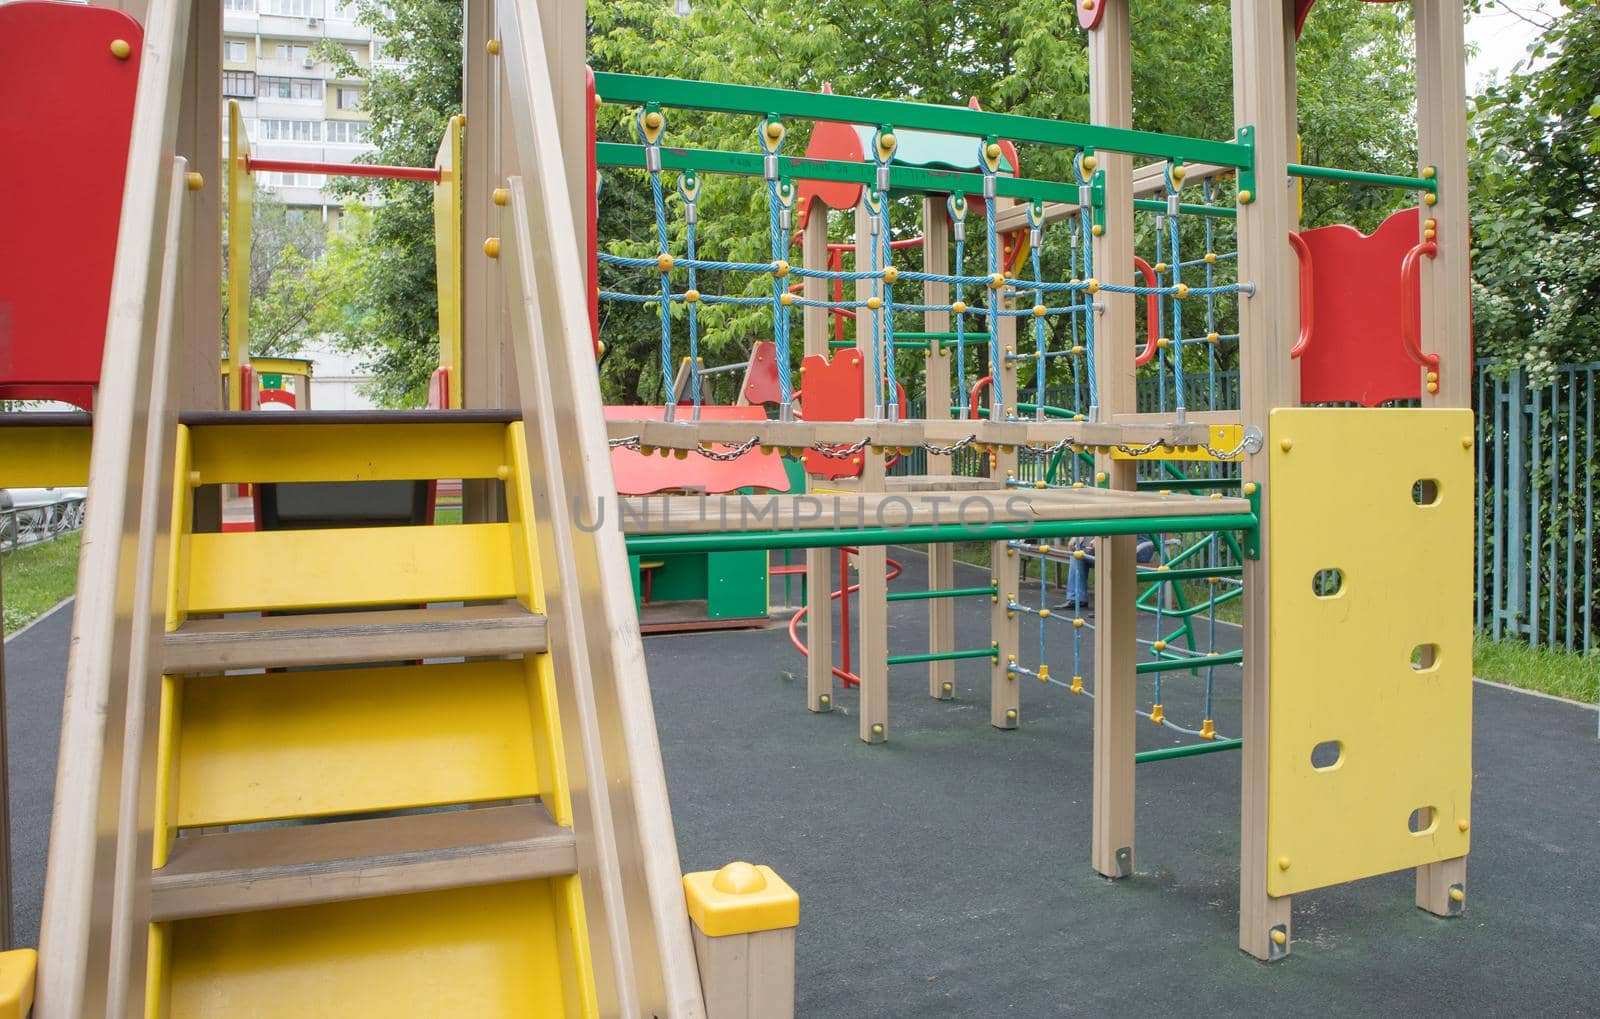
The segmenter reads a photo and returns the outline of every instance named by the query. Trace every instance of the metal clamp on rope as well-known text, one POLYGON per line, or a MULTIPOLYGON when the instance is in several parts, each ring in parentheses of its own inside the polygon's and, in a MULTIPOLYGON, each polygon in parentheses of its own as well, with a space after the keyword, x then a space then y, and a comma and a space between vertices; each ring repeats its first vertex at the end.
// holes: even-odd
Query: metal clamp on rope
POLYGON ((700 185, 696 172, 692 169, 687 169, 678 177, 677 188, 680 198, 685 202, 685 224, 696 224, 698 217, 697 200, 700 189, 700 185))
POLYGON ((1175 217, 1179 214, 1179 209, 1180 203, 1178 194, 1175 192, 1167 195, 1167 215, 1175 217))
POLYGON ((987 173, 984 178, 984 194, 985 198, 991 200, 997 197, 997 177, 991 173, 987 173))
POLYGON ((792 214, 795 192, 793 183, 786 178, 778 182, 777 192, 779 203, 779 220, 780 230, 786 233, 792 228, 792 214))
POLYGON ((1079 193, 1078 203, 1080 208, 1087 209, 1092 207, 1092 187, 1088 184, 1080 184, 1078 189, 1079 193))
POLYGON ((652 144, 646 146, 645 153, 647 171, 651 173, 660 173, 662 170, 662 159, 660 150, 658 146, 652 144))

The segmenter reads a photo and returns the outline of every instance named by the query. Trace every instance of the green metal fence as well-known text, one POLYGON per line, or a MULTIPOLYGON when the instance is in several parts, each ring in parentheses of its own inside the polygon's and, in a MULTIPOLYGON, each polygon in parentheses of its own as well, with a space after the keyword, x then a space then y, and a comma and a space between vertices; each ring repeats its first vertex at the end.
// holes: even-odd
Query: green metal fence
POLYGON ((1533 379, 1525 369, 1503 372, 1491 365, 1480 367, 1476 386, 1478 417, 1477 563, 1476 618, 1479 629, 1497 638, 1508 635, 1524 636, 1530 645, 1587 653, 1600 644, 1600 558, 1596 551, 1595 503, 1600 490, 1596 459, 1596 392, 1600 363, 1561 366, 1533 379))

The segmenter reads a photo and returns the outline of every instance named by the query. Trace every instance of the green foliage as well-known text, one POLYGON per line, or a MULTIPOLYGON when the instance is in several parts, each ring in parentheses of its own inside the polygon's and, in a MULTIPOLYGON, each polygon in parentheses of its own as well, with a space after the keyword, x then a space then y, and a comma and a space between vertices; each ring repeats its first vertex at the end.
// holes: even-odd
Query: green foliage
MULTIPOLYGON (((250 296, 250 347, 252 356, 288 356, 296 353, 310 336, 322 330, 328 310, 342 301, 343 280, 326 270, 323 259, 327 244, 327 231, 320 218, 288 207, 268 191, 258 190, 254 200, 249 282, 250 296)), ((228 327, 228 246, 224 238, 222 288, 222 335, 225 349, 228 327)))
MULTIPOLYGON (((341 235, 335 237, 329 252, 330 270, 344 282, 344 303, 329 323, 340 347, 363 354, 376 378, 368 394, 384 407, 420 406, 425 400, 429 377, 438 364, 438 318, 431 186, 421 182, 351 178, 336 182, 333 190, 348 201, 368 203, 369 208, 350 206, 341 235)), ((371 117, 371 137, 377 150, 363 161, 406 166, 432 166, 449 118, 461 111, 463 4, 452 0, 357 0, 358 20, 385 41, 385 55, 370 66, 359 66, 342 47, 326 46, 318 52, 344 75, 367 83, 361 106, 371 117)))
POLYGON ((1600 5, 1596 0, 1569 0, 1531 55, 1536 64, 1519 66, 1506 82, 1489 87, 1474 103, 1473 220, 1475 337, 1479 354, 1529 368, 1537 381, 1548 378, 1555 364, 1600 360, 1600 181, 1594 171, 1600 143, 1600 5))

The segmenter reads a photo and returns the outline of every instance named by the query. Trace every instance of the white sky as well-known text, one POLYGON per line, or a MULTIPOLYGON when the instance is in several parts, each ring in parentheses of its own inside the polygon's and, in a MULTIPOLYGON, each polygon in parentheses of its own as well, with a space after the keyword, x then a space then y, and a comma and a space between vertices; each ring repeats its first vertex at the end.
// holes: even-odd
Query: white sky
POLYGON ((1495 5, 1470 18, 1466 26, 1465 36, 1469 47, 1476 47, 1478 53, 1468 58, 1467 81, 1469 93, 1476 92, 1487 78, 1504 78, 1518 62, 1526 57, 1529 48, 1541 33, 1540 29, 1517 15, 1521 14, 1534 21, 1548 24, 1561 9, 1559 0, 1496 0, 1495 5))

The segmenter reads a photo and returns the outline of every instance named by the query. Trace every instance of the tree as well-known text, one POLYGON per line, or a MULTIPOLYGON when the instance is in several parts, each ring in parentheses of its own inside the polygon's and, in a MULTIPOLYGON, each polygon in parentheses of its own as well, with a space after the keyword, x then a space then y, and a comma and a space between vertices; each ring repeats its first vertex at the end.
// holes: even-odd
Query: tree
MULTIPOLYGON (((429 377, 438 364, 438 315, 431 188, 425 183, 352 178, 336 182, 334 190, 349 201, 370 203, 369 210, 352 209, 332 261, 347 285, 347 302, 332 328, 341 347, 364 354, 376 378, 370 393, 383 406, 417 406, 424 402, 429 377)), ((358 20, 383 41, 383 55, 369 66, 359 65, 343 47, 325 46, 318 52, 345 76, 363 80, 367 87, 360 102, 371 119, 371 135, 377 150, 362 161, 411 166, 431 166, 450 117, 461 112, 463 8, 459 0, 357 0, 358 20)))
POLYGON ((1548 377, 1557 363, 1600 360, 1600 182, 1593 171, 1600 147, 1600 4, 1595 0, 1568 0, 1530 56, 1538 65, 1521 64, 1504 83, 1492 86, 1475 100, 1473 178, 1474 328, 1478 357, 1498 358, 1505 368, 1528 367, 1537 378, 1548 377))
MULTIPOLYGON (((319 218, 288 207, 267 190, 257 190, 253 205, 249 282, 250 295, 249 336, 251 355, 267 357, 293 355, 310 337, 323 330, 329 310, 342 301, 343 283, 337 276, 326 271, 323 260, 327 244, 327 230, 319 218)), ((228 248, 224 241, 224 265, 222 279, 222 336, 226 337, 228 328, 228 248)))

